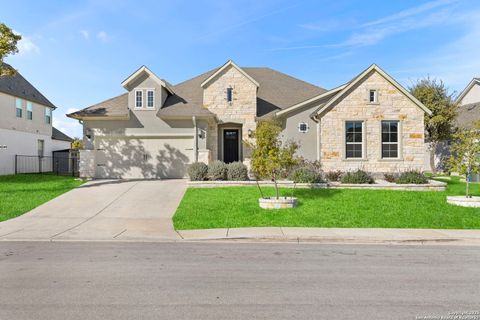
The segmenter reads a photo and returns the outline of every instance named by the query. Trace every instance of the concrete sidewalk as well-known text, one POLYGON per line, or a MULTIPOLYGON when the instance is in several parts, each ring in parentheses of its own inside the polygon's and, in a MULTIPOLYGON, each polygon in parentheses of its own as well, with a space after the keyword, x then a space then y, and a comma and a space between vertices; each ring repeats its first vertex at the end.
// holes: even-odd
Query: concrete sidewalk
POLYGON ((177 230, 184 241, 227 240, 275 241, 317 242, 336 243, 359 243, 366 244, 373 243, 392 244, 399 243, 404 244, 408 243, 417 244, 439 244, 480 245, 480 230, 417 229, 394 229, 372 228, 306 228, 284 227, 264 227, 262 228, 234 228, 191 230, 177 230))

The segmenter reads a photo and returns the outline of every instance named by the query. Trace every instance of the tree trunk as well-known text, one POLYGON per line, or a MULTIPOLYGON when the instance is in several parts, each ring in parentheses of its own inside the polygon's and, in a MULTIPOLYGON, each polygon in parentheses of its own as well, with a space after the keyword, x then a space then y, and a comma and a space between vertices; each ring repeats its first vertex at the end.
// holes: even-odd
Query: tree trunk
POLYGON ((278 188, 277 181, 275 173, 272 174, 273 178, 276 194, 276 198, 278 201, 279 197, 279 192, 278 188))
POLYGON ((469 179, 470 174, 468 172, 466 175, 466 197, 469 198, 470 198, 469 191, 470 184, 469 179))
POLYGON ((437 142, 430 142, 430 165, 432 172, 433 175, 435 175, 437 171, 436 169, 435 160, 436 153, 437 147, 437 142))
POLYGON ((264 198, 263 192, 262 191, 257 177, 255 177, 256 183, 258 187, 259 191, 261 195, 261 198, 264 198))

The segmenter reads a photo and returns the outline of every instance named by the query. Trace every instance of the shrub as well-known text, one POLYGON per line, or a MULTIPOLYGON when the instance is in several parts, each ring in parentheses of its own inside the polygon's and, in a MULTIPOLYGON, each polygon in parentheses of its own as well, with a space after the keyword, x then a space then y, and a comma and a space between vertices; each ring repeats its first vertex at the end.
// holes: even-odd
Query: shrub
POLYGON ((241 162, 233 162, 227 165, 227 176, 228 180, 239 181, 244 181, 249 180, 248 175, 248 170, 246 166, 241 162))
POLYGON ((423 173, 413 170, 412 170, 401 173, 396 182, 398 184, 424 184, 428 183, 428 180, 423 173))
POLYGON ((352 184, 370 184, 374 183, 374 180, 372 176, 368 173, 364 171, 359 169, 359 170, 352 172, 348 172, 341 178, 341 182, 343 183, 352 184))
POLYGON ((384 175, 384 179, 388 182, 393 183, 397 181, 398 177, 398 175, 390 173, 385 173, 384 175))
POLYGON ((289 176, 289 179, 294 181, 296 183, 318 183, 323 182, 322 178, 320 173, 310 167, 306 166, 302 167, 298 167, 291 172, 289 176))
POLYGON ((208 171, 208 167, 205 163, 201 162, 197 162, 190 164, 187 169, 187 172, 189 177, 191 181, 202 181, 206 180, 207 175, 208 171))
POLYGON ((226 180, 227 178, 227 166, 224 162, 219 160, 215 160, 215 161, 208 165, 208 179, 211 180, 226 180))
POLYGON ((343 174, 342 171, 338 170, 334 171, 331 171, 326 173, 325 175, 327 180, 332 181, 340 181, 341 178, 343 174))

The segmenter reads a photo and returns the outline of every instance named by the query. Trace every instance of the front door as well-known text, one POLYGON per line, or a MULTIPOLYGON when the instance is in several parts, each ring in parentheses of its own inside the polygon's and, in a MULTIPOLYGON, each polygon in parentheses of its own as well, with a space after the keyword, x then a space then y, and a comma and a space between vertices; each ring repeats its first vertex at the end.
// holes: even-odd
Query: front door
POLYGON ((225 163, 229 163, 239 161, 239 129, 225 129, 223 132, 223 158, 225 163))

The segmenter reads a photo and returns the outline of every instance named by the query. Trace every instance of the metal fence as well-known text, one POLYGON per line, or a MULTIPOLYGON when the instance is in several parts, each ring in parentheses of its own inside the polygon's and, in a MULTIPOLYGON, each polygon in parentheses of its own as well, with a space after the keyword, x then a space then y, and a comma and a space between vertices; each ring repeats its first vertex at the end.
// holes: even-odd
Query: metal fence
POLYGON ((65 175, 78 176, 79 170, 79 158, 66 155, 55 155, 53 156, 39 156, 17 155, 15 157, 15 174, 26 173, 49 173, 59 175, 65 175))

